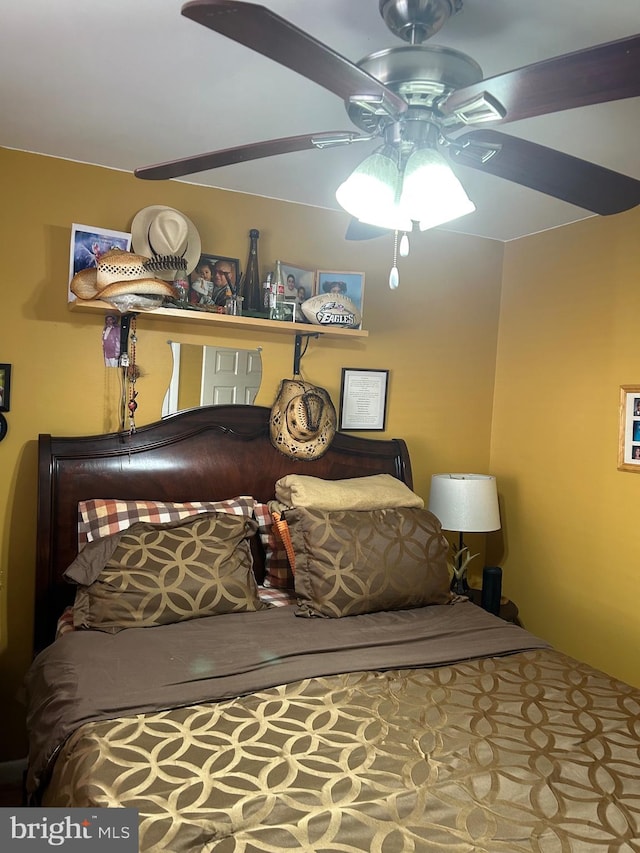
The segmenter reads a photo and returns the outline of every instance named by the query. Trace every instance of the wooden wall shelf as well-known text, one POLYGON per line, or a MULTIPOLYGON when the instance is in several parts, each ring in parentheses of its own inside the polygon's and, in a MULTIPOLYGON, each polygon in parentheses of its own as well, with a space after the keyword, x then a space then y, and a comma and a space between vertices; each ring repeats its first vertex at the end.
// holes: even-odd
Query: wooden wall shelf
MULTIPOLYGON (((191 323, 216 324, 240 330, 261 330, 283 334, 299 336, 310 335, 320 335, 341 338, 347 337, 364 338, 368 337, 368 331, 360 329, 346 329, 308 324, 282 321, 242 316, 234 316, 216 313, 192 311, 170 308, 159 308, 152 311, 141 312, 141 315, 152 320, 179 320, 191 323)), ((96 300, 89 303, 68 302, 70 310, 76 312, 105 312, 118 313, 107 303, 96 300)))

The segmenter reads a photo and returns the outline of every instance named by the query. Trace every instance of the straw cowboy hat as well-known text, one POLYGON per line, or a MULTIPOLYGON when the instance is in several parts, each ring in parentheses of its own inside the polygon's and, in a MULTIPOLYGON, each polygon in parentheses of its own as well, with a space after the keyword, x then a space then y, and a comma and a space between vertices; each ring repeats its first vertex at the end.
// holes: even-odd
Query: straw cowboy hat
POLYGON ((326 390, 301 380, 290 380, 284 379, 281 384, 270 414, 270 435, 273 445, 285 455, 291 458, 310 460, 318 459, 327 451, 335 435, 337 421, 335 408, 326 390))
POLYGON ((86 300, 98 299, 107 302, 122 311, 132 311, 149 310, 159 307, 167 296, 174 296, 174 290, 167 282, 153 277, 144 265, 150 260, 141 255, 113 248, 99 258, 97 266, 80 271, 71 280, 70 289, 79 299, 86 300))
POLYGON ((171 266, 171 258, 180 258, 186 260, 186 273, 188 274, 195 269, 201 254, 201 240, 198 232, 192 221, 182 213, 170 207, 162 205, 153 205, 140 210, 134 217, 131 227, 132 243, 133 250, 154 260, 162 261, 163 257, 168 261, 163 269, 161 263, 155 266, 159 276, 167 280, 173 280, 175 268, 171 266))

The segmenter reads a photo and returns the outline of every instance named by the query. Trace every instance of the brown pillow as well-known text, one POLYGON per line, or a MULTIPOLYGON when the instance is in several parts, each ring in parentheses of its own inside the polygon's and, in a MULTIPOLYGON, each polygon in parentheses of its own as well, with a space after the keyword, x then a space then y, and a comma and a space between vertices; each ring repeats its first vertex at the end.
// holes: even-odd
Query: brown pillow
POLYGON ((447 604, 452 598, 447 561, 448 544, 437 518, 427 510, 416 508, 399 508, 364 511, 325 511, 295 507, 285 512, 295 555, 295 588, 299 603, 298 614, 306 616, 340 617, 384 610, 407 609, 432 604, 447 604))
POLYGON ((263 609, 253 573, 249 539, 256 531, 257 525, 254 520, 224 513, 204 513, 162 525, 140 522, 106 540, 89 544, 64 574, 66 578, 83 584, 77 590, 74 607, 74 626, 114 633, 128 627, 149 627, 206 616, 263 609))

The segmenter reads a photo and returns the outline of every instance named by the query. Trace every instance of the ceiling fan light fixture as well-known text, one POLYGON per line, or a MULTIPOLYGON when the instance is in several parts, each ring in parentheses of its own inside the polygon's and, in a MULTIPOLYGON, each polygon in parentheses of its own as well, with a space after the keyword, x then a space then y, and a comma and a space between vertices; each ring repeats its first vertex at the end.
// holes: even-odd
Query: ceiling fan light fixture
POLYGON ((412 219, 419 223, 420 230, 426 230, 472 212, 476 209, 460 182, 442 155, 434 148, 426 147, 417 150, 409 157, 405 169, 400 202, 401 209, 412 219))
POLYGON ((361 222, 398 231, 410 231, 412 227, 411 219, 398 206, 397 201, 401 179, 401 175, 397 164, 393 158, 388 156, 380 148, 360 163, 346 180, 336 190, 336 200, 345 210, 361 222))

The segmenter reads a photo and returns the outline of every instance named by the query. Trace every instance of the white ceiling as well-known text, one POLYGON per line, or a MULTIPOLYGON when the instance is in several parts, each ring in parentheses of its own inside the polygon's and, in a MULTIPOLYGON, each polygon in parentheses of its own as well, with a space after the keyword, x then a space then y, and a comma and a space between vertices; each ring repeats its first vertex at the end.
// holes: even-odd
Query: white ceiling
MULTIPOLYGON (((180 15, 182 0, 3 0, 0 16, 0 142, 2 146, 125 170, 209 151, 277 137, 331 130, 354 130, 339 99, 308 80, 180 15)), ((486 77, 553 56, 634 34, 640 29, 640 0, 464 0, 464 6, 430 42, 464 51, 478 61, 486 77)), ((555 148, 640 179, 640 99, 636 98, 506 125, 500 130, 555 148)), ((195 183, 335 209, 334 189, 369 150, 363 145, 290 154, 224 168, 183 179, 195 183)), ((478 211, 448 225, 447 229, 506 241, 591 216, 589 212, 492 176, 462 169, 459 174, 478 211)), ((378 12, 378 0, 265 0, 265 5, 355 62, 375 50, 404 44, 388 32, 378 12)))

